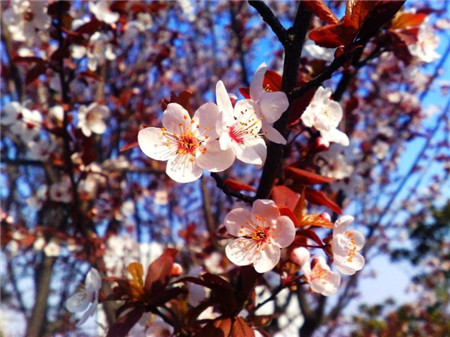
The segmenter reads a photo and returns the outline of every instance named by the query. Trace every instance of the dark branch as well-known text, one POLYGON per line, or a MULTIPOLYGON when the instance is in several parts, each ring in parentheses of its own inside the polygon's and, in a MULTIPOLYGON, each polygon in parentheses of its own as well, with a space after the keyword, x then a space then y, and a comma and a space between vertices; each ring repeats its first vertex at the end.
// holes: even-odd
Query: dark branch
POLYGON ((259 0, 249 1, 249 3, 252 7, 256 9, 266 23, 267 23, 283 45, 288 42, 288 35, 286 30, 278 19, 267 5, 263 1, 259 0))
POLYGON ((350 55, 343 54, 337 58, 333 60, 333 61, 321 74, 317 76, 313 79, 302 86, 294 89, 287 94, 293 99, 301 96, 311 89, 320 86, 325 80, 330 79, 333 73, 342 66, 348 59, 350 55))
POLYGON ((226 185, 225 184, 221 178, 217 173, 211 173, 211 177, 213 177, 214 178, 216 182, 216 186, 222 190, 226 195, 234 197, 239 199, 250 204, 254 202, 255 198, 241 193, 237 191, 235 191, 231 189, 226 185))

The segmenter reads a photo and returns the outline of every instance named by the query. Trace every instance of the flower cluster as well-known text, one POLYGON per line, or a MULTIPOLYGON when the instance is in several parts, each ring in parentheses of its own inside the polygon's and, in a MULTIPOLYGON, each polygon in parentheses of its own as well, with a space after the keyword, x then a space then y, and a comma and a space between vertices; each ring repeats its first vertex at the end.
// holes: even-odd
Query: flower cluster
POLYGON ((162 128, 148 127, 140 131, 138 135, 139 146, 146 155, 153 159, 167 162, 166 173, 174 180, 181 183, 191 182, 199 179, 205 169, 211 172, 220 172, 229 168, 236 158, 245 163, 257 165, 263 165, 266 158, 267 147, 263 135, 273 142, 285 144, 286 140, 271 124, 278 120, 289 105, 287 97, 283 92, 267 92, 263 87, 264 76, 268 67, 263 63, 257 70, 251 82, 250 89, 250 98, 237 101, 234 107, 222 81, 217 82, 216 95, 217 104, 208 102, 199 107, 192 117, 184 107, 177 103, 169 103, 162 117, 162 128))
MULTIPOLYGON (((347 226, 355 219, 351 216, 341 216, 335 223, 333 229, 333 237, 331 243, 334 263, 341 274, 352 275, 363 268, 365 262, 364 258, 359 252, 362 248, 364 244, 364 236, 357 230, 347 231, 347 226)), ((301 267, 303 273, 303 277, 310 286, 311 290, 325 296, 334 295, 337 291, 340 284, 341 277, 339 273, 332 271, 326 261, 322 256, 315 256, 309 264, 311 256, 308 250, 303 247, 298 247, 291 251, 290 259, 301 267)))

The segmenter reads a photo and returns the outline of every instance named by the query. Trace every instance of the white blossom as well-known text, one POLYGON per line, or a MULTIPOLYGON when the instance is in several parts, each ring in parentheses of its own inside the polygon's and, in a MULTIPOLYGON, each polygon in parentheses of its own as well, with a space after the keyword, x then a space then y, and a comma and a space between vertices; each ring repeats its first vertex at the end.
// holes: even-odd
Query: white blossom
POLYGON ((219 81, 216 86, 216 94, 217 104, 220 112, 220 116, 217 123, 217 130, 220 136, 219 140, 221 151, 227 151, 232 150, 233 156, 248 164, 263 165, 265 161, 267 153, 267 148, 263 139, 259 133, 262 127, 262 122, 255 112, 257 108, 253 100, 239 100, 233 108, 230 98, 222 81, 219 81))
POLYGON ((217 139, 216 124, 219 111, 215 104, 209 102, 202 105, 191 118, 186 110, 180 105, 176 103, 169 103, 162 118, 163 128, 149 127, 141 130, 138 135, 138 142, 141 149, 146 155, 155 160, 167 161, 166 173, 174 180, 181 183, 191 182, 200 178, 204 169, 213 172, 220 172, 230 167, 234 160, 234 156, 231 150, 221 150, 217 139))
POLYGON ((340 283, 341 278, 339 273, 331 271, 325 260, 322 256, 318 257, 314 257, 311 264, 307 263, 304 264, 301 269, 306 279, 309 284, 312 291, 319 293, 325 296, 335 295, 340 283))
POLYGON ((360 232, 355 230, 347 231, 347 227, 355 218, 351 216, 342 216, 334 223, 332 245, 333 250, 334 262, 337 268, 342 274, 351 275, 362 269, 365 263, 365 258, 357 251, 361 250, 364 244, 364 237, 360 232))
POLYGON ((99 21, 102 21, 108 24, 111 24, 116 22, 119 18, 119 14, 111 11, 109 7, 109 5, 108 1, 104 0, 90 0, 89 3, 89 9, 99 21))
POLYGON ((94 315, 97 309, 98 303, 98 294, 101 287, 101 278, 99 272, 95 268, 91 268, 86 277, 85 283, 83 288, 82 288, 68 299, 65 303, 67 310, 73 313, 84 312, 81 318, 78 322, 78 326, 79 325, 83 324, 89 317, 94 315))
POLYGON ((77 127, 80 128, 83 133, 86 137, 90 137, 92 133, 103 134, 106 130, 106 125, 104 120, 110 115, 109 109, 107 106, 99 104, 95 102, 88 105, 90 106, 81 105, 78 111, 78 122, 77 127))
POLYGON ((349 140, 346 134, 339 130, 337 128, 343 116, 343 112, 339 103, 330 99, 331 93, 331 89, 327 88, 319 87, 315 93, 310 103, 303 113, 301 118, 305 126, 309 127, 313 127, 320 132, 321 136, 328 141, 331 142, 339 143, 345 146, 349 146, 349 140))
POLYGON ((242 266, 253 264, 256 271, 262 273, 272 270, 278 262, 281 254, 280 249, 288 246, 293 242, 295 235, 295 227, 291 219, 286 216, 281 216, 278 208, 272 200, 260 200, 254 201, 251 212, 243 208, 237 208, 229 212, 226 216, 224 222, 229 234, 235 237, 226 247, 225 251, 227 256, 230 261, 237 265, 242 266))
POLYGON ((279 119, 289 106, 289 102, 285 93, 281 91, 271 91, 271 88, 263 88, 264 77, 267 70, 266 64, 262 63, 257 69, 250 83, 250 97, 255 103, 255 112, 262 122, 262 130, 266 137, 273 142, 285 145, 287 140, 271 125, 279 119))
POLYGON ((47 1, 39 0, 12 0, 11 7, 5 10, 2 16, 5 26, 11 34, 12 39, 16 41, 32 43, 37 37, 38 30, 44 30, 50 27, 51 19, 47 12, 47 1))
POLYGON ((417 62, 430 63, 440 58, 442 56, 435 51, 439 45, 440 41, 439 35, 435 32, 433 28, 430 24, 428 20, 425 20, 420 26, 419 32, 417 38, 417 43, 408 45, 409 52, 410 52, 417 62))

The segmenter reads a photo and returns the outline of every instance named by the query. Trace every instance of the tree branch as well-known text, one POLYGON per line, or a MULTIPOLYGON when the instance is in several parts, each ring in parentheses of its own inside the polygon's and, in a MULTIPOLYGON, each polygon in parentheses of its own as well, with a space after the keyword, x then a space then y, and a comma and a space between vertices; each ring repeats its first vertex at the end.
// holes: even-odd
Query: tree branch
POLYGON ((259 0, 249 1, 249 3, 252 7, 256 9, 265 22, 267 23, 283 45, 288 42, 288 35, 286 30, 278 19, 271 10, 263 1, 259 0))

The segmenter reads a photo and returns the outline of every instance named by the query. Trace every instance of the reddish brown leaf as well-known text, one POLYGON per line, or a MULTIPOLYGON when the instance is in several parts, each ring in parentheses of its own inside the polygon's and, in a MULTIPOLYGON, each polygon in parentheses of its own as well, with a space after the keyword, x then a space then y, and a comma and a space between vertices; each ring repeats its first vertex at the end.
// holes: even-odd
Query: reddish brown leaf
POLYGON ((298 231, 296 236, 294 242, 295 245, 304 246, 307 242, 306 238, 307 239, 314 241, 317 245, 321 246, 324 244, 323 243, 319 236, 313 230, 309 229, 303 229, 305 230, 300 230, 298 231))
POLYGON ((111 327, 108 332, 106 337, 122 337, 126 336, 133 326, 137 323, 144 313, 144 309, 140 307, 137 307, 118 319, 111 327))
POLYGON ((25 64, 37 62, 41 63, 44 62, 42 58, 31 56, 25 57, 17 56, 13 58, 13 62, 17 64, 25 64))
POLYGON ((301 3, 306 7, 304 8, 306 8, 318 17, 329 24, 335 24, 339 22, 338 18, 333 14, 329 8, 323 1, 324 0, 316 0, 314 1, 305 1, 301 3))
POLYGON ((289 117, 289 125, 298 123, 299 119, 307 107, 310 103, 318 87, 314 87, 309 90, 300 97, 296 98, 293 103, 292 110, 292 111, 289 117))
POLYGON ((375 7, 380 0, 369 1, 363 0, 349 0, 347 3, 345 18, 346 17, 349 19, 355 24, 356 28, 360 28, 366 19, 373 7, 375 7))
POLYGON ((323 218, 317 214, 310 214, 306 215, 303 215, 301 219, 298 223, 298 227, 312 226, 329 228, 333 228, 334 224, 331 222, 323 218))
POLYGON ((137 141, 133 141, 133 142, 125 144, 125 145, 120 148, 119 152, 123 152, 138 146, 138 142, 137 141))
POLYGON ((331 210, 335 212, 335 213, 342 214, 342 210, 341 209, 336 203, 326 196, 323 192, 307 188, 305 191, 305 196, 308 201, 314 204, 318 205, 322 205, 327 207, 331 210))
POLYGON ((253 187, 249 185, 245 184, 242 183, 233 179, 225 179, 224 182, 225 185, 229 188, 235 191, 255 191, 256 193, 256 189, 253 187))
MULTIPOLYGON (((282 77, 277 73, 276 72, 271 70, 267 70, 264 77, 263 86, 264 87, 266 91, 281 91, 282 85, 282 77)), ((240 92, 244 98, 249 99, 250 97, 249 87, 238 88, 240 92)))
POLYGON ((289 188, 285 186, 279 185, 281 186, 274 186, 272 189, 272 195, 271 193, 272 198, 277 205, 278 206, 284 206, 290 209, 290 210, 294 210, 295 207, 299 199, 300 198, 298 194, 289 188))
POLYGON ((314 41, 317 45, 328 48, 335 48, 344 45, 350 45, 357 34, 358 28, 356 24, 345 16, 338 24, 327 25, 327 26, 312 30, 309 35, 309 38, 314 41))
POLYGON ((391 27, 389 28, 394 29, 402 29, 406 28, 419 26, 425 19, 428 15, 424 13, 411 13, 403 12, 397 14, 392 21, 391 27))
POLYGON ((364 22, 360 24, 360 31, 358 35, 361 40, 365 41, 375 34, 376 34, 379 29, 390 20, 391 20, 404 4, 405 0, 398 1, 398 0, 384 0, 382 1, 378 1, 370 10, 366 15, 364 19, 364 22))
POLYGON ((173 249, 166 249, 163 254, 152 263, 148 266, 147 275, 145 281, 144 287, 147 293, 153 295, 163 291, 169 281, 171 275, 172 267, 174 262, 174 258, 177 254, 177 250, 173 249))
POLYGON ((289 167, 285 169, 286 178, 287 177, 291 179, 296 183, 303 184, 321 184, 330 183, 334 181, 334 179, 329 177, 323 176, 302 169, 291 167, 289 167))
POLYGON ((177 103, 181 105, 182 107, 186 109, 191 117, 193 116, 193 112, 192 108, 190 104, 190 100, 193 95, 193 92, 189 90, 184 90, 178 95, 177 95, 173 93, 171 95, 170 101, 165 100, 162 100, 161 105, 161 106, 164 111, 166 109, 168 104, 171 103, 177 103))
POLYGON ((290 208, 286 207, 279 207, 280 215, 288 216, 293 222, 295 227, 299 227, 297 218, 294 213, 290 208))
POLYGON ((223 337, 228 337, 230 334, 232 322, 233 321, 229 318, 223 318, 225 319, 220 319, 209 323, 199 331, 198 336, 223 337))
POLYGON ((82 34, 87 34, 91 35, 98 31, 102 23, 97 19, 94 16, 90 21, 82 25, 75 30, 75 32, 82 34))
POLYGON ((28 71, 26 75, 25 81, 27 85, 31 83, 37 79, 38 77, 46 72, 47 66, 45 62, 38 62, 34 67, 29 70, 28 71))
POLYGON ((233 325, 230 337, 254 337, 255 335, 253 329, 249 326, 245 320, 240 317, 236 317, 236 319, 233 325))
POLYGON ((272 70, 267 70, 264 77, 263 86, 264 87, 266 91, 281 91, 282 85, 282 77, 276 72, 272 70))

